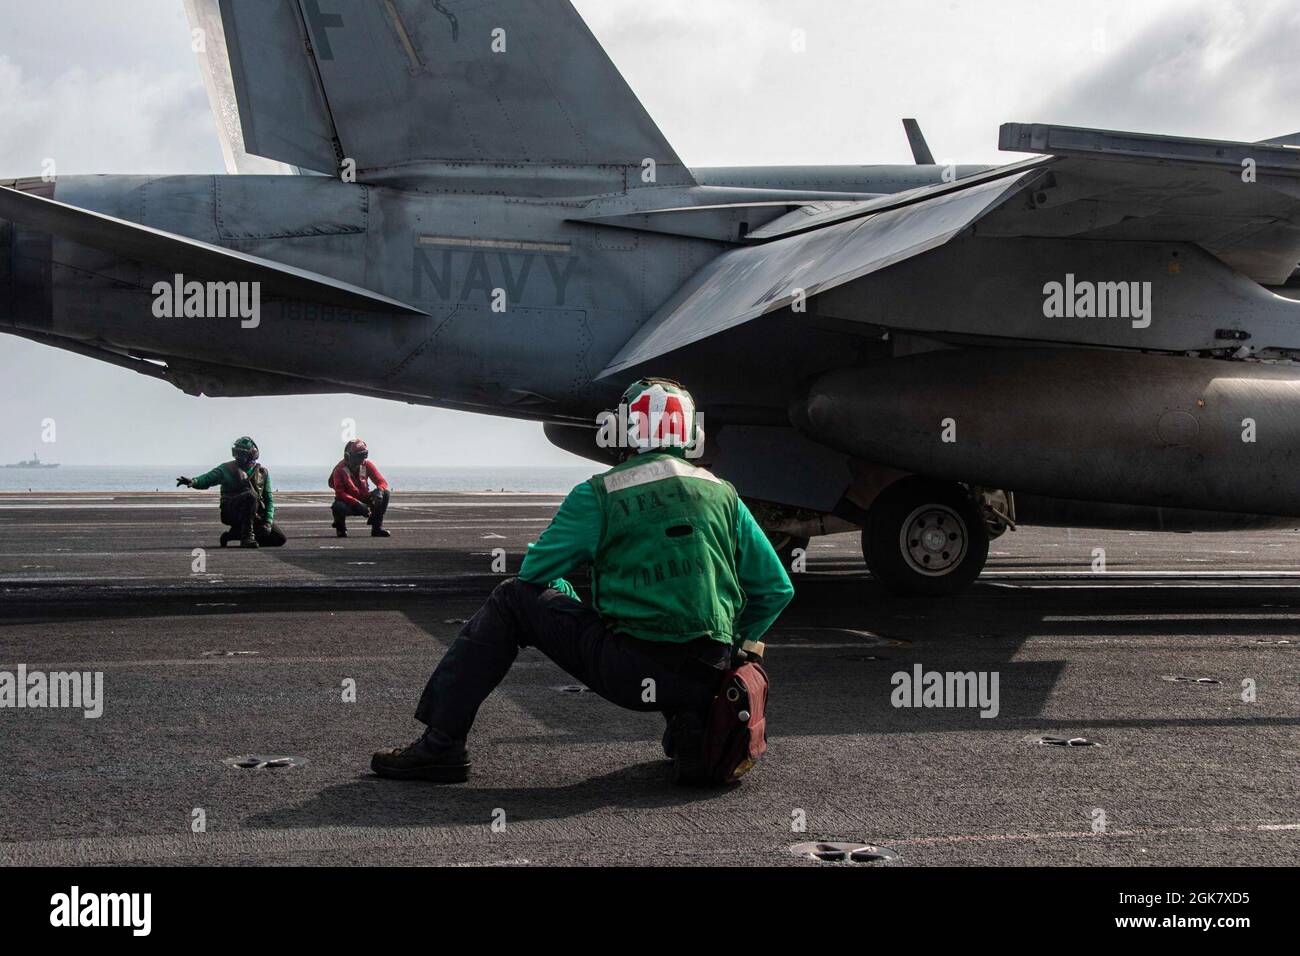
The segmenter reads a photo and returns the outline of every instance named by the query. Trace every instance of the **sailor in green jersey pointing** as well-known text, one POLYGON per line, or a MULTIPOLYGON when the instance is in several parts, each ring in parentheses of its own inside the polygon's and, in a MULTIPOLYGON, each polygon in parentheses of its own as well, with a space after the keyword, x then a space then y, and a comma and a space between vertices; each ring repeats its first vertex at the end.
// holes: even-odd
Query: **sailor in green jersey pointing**
POLYGON ((702 758, 703 719, 740 643, 761 638, 794 594, 783 565, 733 486, 686 459, 701 440, 693 399, 685 389, 671 380, 648 378, 634 383, 623 395, 620 420, 628 423, 624 461, 574 488, 525 558, 518 577, 501 583, 462 630, 429 679, 415 715, 428 729, 408 747, 375 753, 371 766, 378 775, 399 779, 456 782, 467 780, 470 766, 466 740, 480 705, 508 672, 520 648, 534 646, 601 697, 627 709, 663 712, 669 724, 664 747, 675 760, 679 779, 692 779, 702 758), (584 605, 564 577, 589 564, 593 602, 584 605))
POLYGON ((186 486, 201 490, 220 485, 220 513, 222 523, 230 526, 229 530, 221 535, 220 543, 223 548, 231 541, 238 541, 243 548, 278 547, 286 543, 286 537, 274 522, 275 505, 270 474, 258 461, 261 452, 252 438, 245 436, 236 440, 231 449, 233 460, 217 466, 210 471, 193 479, 182 476, 176 479, 177 486, 186 486))

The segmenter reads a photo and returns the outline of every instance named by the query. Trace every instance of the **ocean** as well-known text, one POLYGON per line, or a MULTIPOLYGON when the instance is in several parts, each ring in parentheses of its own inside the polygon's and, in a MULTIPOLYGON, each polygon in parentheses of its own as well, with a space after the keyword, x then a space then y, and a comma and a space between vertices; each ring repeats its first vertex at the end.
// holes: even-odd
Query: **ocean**
MULTIPOLYGON (((462 492, 500 491, 566 494, 574 485, 602 470, 597 463, 587 465, 531 467, 514 466, 494 467, 384 467, 384 476, 395 491, 462 492)), ((60 492, 101 491, 118 492, 175 490, 175 477, 183 474, 192 478, 196 473, 192 465, 180 466, 168 465, 123 467, 63 465, 53 469, 22 469, 0 468, 0 492, 60 492)), ((267 463, 276 491, 328 491, 327 480, 332 466, 278 466, 267 463)))

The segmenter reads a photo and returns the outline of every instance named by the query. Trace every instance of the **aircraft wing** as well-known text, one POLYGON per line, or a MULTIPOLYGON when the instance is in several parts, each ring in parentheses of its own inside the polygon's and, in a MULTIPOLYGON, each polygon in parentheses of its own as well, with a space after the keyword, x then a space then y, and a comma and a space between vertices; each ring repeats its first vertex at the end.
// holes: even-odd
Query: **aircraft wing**
POLYGON ((146 226, 7 187, 0 187, 0 220, 7 220, 78 243, 201 278, 219 281, 260 281, 262 293, 364 311, 394 312, 409 315, 428 315, 423 310, 383 295, 328 276, 146 226))
POLYGON ((693 183, 688 172, 568 0, 187 0, 192 27, 206 36, 205 77, 227 139, 254 155, 333 175, 348 158, 355 162, 359 180, 375 171, 431 163, 490 163, 637 166, 649 159, 655 162, 658 182, 693 183), (230 129, 237 111, 240 129, 230 129))
POLYGON ((1280 144, 1290 137, 1263 143, 1221 141, 1010 122, 1000 129, 1001 149, 1054 155, 1050 180, 1031 203, 1000 209, 980 224, 979 235, 1194 242, 1231 267, 1263 285, 1282 285, 1300 264, 1300 150, 1280 144))
POLYGON ((639 330, 601 372, 601 377, 611 375, 712 335, 882 269, 946 243, 1013 196, 1039 181, 1044 175, 1045 160, 1034 160, 965 179, 820 211, 811 217, 794 212, 751 234, 766 241, 725 252, 699 272, 639 330))
POLYGON ((938 247, 963 232, 992 238, 1039 237, 1194 243, 1261 285, 1283 285, 1300 269, 1300 150, 1280 143, 1290 137, 1259 143, 1229 142, 1039 125, 1005 124, 1001 131, 1001 148, 1045 155, 948 183, 826 208, 801 207, 749 233, 751 245, 723 253, 692 278, 611 360, 601 375, 611 375, 793 303, 799 294, 810 297, 938 247))

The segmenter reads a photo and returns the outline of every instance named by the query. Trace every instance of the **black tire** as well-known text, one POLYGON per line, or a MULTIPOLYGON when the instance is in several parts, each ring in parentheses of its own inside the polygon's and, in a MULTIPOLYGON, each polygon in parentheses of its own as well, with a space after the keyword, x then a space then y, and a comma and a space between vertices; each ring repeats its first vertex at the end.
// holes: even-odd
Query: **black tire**
POLYGON ((788 574, 793 574, 794 550, 801 549, 806 554, 811 539, 797 537, 787 534, 776 534, 768 533, 768 539, 785 569, 788 574))
POLYGON ((947 596, 963 591, 980 574, 988 557, 989 537, 980 511, 961 485, 912 476, 889 486, 871 506, 862 536, 862 553, 872 575, 893 593, 908 596, 947 596))

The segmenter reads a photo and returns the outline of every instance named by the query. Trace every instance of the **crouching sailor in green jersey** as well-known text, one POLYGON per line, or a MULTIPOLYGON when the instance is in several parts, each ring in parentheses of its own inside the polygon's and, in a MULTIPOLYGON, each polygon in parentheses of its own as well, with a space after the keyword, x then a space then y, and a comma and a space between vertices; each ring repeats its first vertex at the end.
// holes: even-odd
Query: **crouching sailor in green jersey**
POLYGON ((223 548, 231 541, 238 541, 242 548, 279 547, 286 543, 287 538, 274 522, 275 505, 270 474, 258 461, 261 452, 252 438, 245 436, 236 440, 231 449, 233 460, 217 466, 208 472, 192 479, 182 476, 176 479, 177 486, 186 486, 200 490, 220 486, 220 514, 222 523, 230 526, 229 530, 221 535, 220 544, 223 548))
POLYGON ((524 559, 518 578, 502 582, 463 629, 428 681, 415 715, 428 729, 408 747, 375 753, 371 768, 380 776, 441 782, 464 782, 470 767, 466 740, 480 705, 507 673, 521 647, 535 646, 581 683, 611 702, 631 710, 663 712, 668 722, 664 748, 684 781, 698 776, 705 714, 741 643, 762 637, 794 594, 782 563, 733 486, 690 462, 687 451, 699 448, 702 435, 690 394, 675 381, 644 378, 625 391, 617 420, 628 424, 620 438, 625 458, 618 466, 575 487, 524 559), (592 604, 583 604, 565 578, 584 565, 590 566, 592 604))

